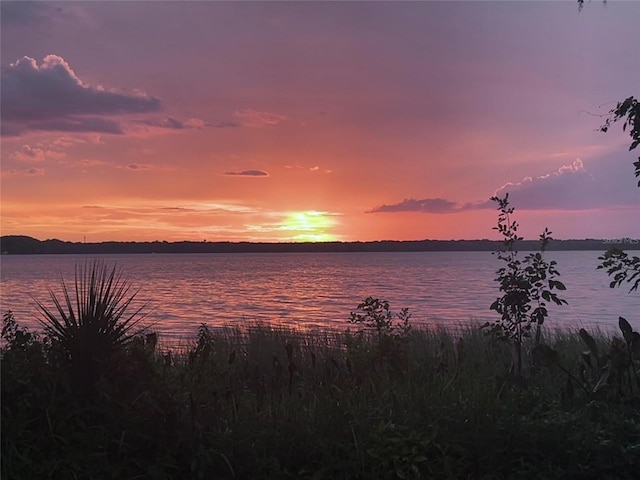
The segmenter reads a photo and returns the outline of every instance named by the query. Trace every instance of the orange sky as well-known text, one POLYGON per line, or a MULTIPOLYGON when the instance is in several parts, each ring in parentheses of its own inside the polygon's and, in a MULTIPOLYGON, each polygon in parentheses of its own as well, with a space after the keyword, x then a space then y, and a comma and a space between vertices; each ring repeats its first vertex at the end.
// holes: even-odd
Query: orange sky
POLYGON ((629 137, 617 125, 606 135, 597 131, 605 113, 627 96, 638 95, 640 36, 637 31, 640 3, 616 2, 588 5, 580 14, 574 2, 241 2, 2 2, 2 56, 1 233, 76 241, 135 240, 286 241, 495 238, 496 212, 488 197, 509 192, 525 237, 535 238, 547 225, 558 238, 640 238, 640 191, 635 186, 629 137))

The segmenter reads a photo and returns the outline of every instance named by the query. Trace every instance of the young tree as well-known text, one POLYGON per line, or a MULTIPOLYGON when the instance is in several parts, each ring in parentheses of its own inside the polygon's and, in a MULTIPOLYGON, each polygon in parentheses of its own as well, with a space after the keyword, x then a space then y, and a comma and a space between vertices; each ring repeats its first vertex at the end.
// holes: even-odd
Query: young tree
POLYGON ((503 236, 503 244, 507 248, 496 253, 498 258, 506 264, 495 272, 499 275, 495 280, 499 282, 502 295, 494 301, 490 308, 500 314, 500 319, 492 323, 487 323, 484 327, 490 327, 493 334, 510 342, 513 348, 515 374, 520 375, 522 370, 522 346, 525 338, 530 337, 533 325, 536 327, 535 343, 540 343, 541 327, 548 314, 546 302, 552 302, 558 305, 568 304, 566 300, 560 298, 553 290, 566 290, 565 284, 555 279, 560 275, 556 268, 556 261, 545 261, 542 255, 551 239, 551 232, 547 229, 540 235, 541 245, 540 252, 528 254, 521 261, 515 248, 517 242, 524 239, 517 234, 519 224, 511 218, 514 208, 509 205, 508 193, 502 198, 495 196, 490 199, 497 203, 499 212, 497 226, 492 228, 503 236))

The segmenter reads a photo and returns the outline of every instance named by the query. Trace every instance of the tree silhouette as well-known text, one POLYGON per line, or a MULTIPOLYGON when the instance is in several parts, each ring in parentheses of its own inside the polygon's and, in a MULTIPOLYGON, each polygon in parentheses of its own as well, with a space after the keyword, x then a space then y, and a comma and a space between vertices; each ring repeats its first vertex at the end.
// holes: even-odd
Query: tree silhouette
MULTIPOLYGON (((629 134, 632 138, 632 142, 629 148, 629 152, 633 150, 640 144, 640 104, 635 97, 631 96, 618 103, 616 107, 609 112, 608 117, 605 122, 599 129, 603 132, 607 132, 612 123, 623 120, 623 131, 627 131, 627 127, 629 127, 629 134)), ((638 161, 634 162, 635 170, 635 176, 640 178, 640 155, 638 161)), ((638 180, 638 186, 640 189, 640 180, 638 180)))
MULTIPOLYGON (((596 268, 605 269, 608 275, 613 277, 609 287, 614 288, 625 282, 631 284, 630 292, 637 291, 640 284, 640 258, 636 256, 630 257, 620 248, 611 248, 597 259, 603 262, 596 268)), ((624 100, 617 103, 616 107, 609 111, 605 123, 600 127, 601 131, 606 133, 614 122, 623 121, 623 131, 628 131, 632 141, 628 151, 634 150, 640 143, 640 104, 634 96, 629 96, 624 100)), ((639 178, 637 185, 640 189, 640 155, 637 161, 633 163, 635 167, 635 176, 639 178)), ((584 6, 584 0, 577 0, 580 12, 584 6)), ((639 239, 623 239, 636 243, 639 239)), ((606 5, 606 0, 602 2, 606 5)))
MULTIPOLYGON (((607 274, 614 277, 610 284, 611 288, 619 287, 624 283, 631 284, 629 292, 637 291, 640 284, 640 258, 636 256, 630 256, 621 249, 617 248, 611 248, 598 258, 602 263, 596 268, 606 270, 607 274)), ((603 132, 607 132, 611 125, 618 121, 623 120, 623 131, 628 131, 632 141, 628 151, 634 150, 640 143, 640 104, 635 97, 631 96, 618 103, 616 107, 610 111, 605 122, 599 129, 603 132)), ((640 178, 640 156, 634 164, 636 177, 640 178)), ((635 242, 640 241, 639 239, 626 239, 622 241, 635 242)), ((638 185, 640 189, 640 179, 638 185)))

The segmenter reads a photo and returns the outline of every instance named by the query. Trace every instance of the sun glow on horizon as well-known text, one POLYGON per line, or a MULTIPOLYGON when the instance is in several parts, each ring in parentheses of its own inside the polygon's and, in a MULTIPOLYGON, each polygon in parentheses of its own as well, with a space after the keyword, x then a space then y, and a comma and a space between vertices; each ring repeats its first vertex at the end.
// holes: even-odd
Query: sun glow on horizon
POLYGON ((326 212, 312 210, 308 211, 296 211, 288 213, 280 229, 284 231, 290 231, 296 234, 289 238, 294 241, 301 241, 322 242, 338 240, 338 236, 334 234, 330 231, 337 223, 333 215, 326 212))

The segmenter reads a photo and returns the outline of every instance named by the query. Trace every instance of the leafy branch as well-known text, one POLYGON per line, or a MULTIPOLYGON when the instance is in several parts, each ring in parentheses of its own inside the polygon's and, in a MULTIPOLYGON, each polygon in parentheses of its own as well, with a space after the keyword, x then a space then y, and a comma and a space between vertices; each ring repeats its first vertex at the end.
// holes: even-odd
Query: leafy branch
MULTIPOLYGON (((612 124, 623 119, 623 131, 627 131, 627 127, 630 127, 629 134, 632 138, 632 142, 629 148, 629 152, 633 150, 640 144, 640 104, 636 98, 631 96, 620 102, 618 102, 615 108, 609 111, 609 115, 605 122, 600 128, 601 131, 606 133, 612 124)), ((635 176, 640 178, 640 157, 638 157, 638 161, 634 162, 635 170, 635 176)), ((640 179, 637 186, 640 187, 640 179)))
MULTIPOLYGON (((629 292, 637 291, 640 283, 640 259, 636 256, 631 257, 622 250, 613 248, 606 252, 597 259, 603 262, 596 267, 599 269, 606 269, 608 275, 614 277, 610 284, 611 288, 619 287, 625 281, 632 284, 631 288, 629 292)), ((623 131, 627 131, 627 127, 630 127, 629 131, 632 141, 628 151, 636 149, 640 143, 640 104, 637 99, 632 96, 627 98, 623 102, 618 102, 616 107, 609 112, 609 116, 600 128, 601 132, 607 132, 612 123, 623 120, 623 131)), ((640 157, 638 157, 638 161, 634 162, 635 170, 635 176, 640 178, 640 157)), ((640 180, 638 180, 638 186, 640 189, 640 180)))
POLYGON ((637 291, 640 284, 640 258, 636 256, 631 257, 625 252, 619 249, 614 248, 606 252, 597 259, 603 261, 596 269, 606 269, 608 275, 614 277, 610 284, 610 288, 615 288, 621 286, 623 281, 632 284, 629 293, 637 291))

